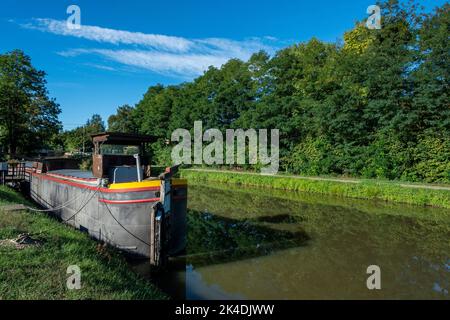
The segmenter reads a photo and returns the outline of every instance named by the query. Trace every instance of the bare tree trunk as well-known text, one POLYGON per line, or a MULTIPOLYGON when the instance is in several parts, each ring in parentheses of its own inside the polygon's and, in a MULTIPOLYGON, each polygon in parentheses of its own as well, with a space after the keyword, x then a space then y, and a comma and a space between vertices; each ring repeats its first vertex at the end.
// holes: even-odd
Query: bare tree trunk
POLYGON ((8 151, 9 157, 10 159, 14 159, 16 155, 17 148, 17 144, 16 140, 14 136, 14 122, 10 119, 9 118, 8 125, 8 151))

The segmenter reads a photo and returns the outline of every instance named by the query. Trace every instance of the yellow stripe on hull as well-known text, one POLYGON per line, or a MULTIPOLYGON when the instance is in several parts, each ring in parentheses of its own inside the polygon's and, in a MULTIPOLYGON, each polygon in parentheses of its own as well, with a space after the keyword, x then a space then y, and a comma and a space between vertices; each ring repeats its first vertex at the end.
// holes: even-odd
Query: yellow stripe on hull
POLYGON ((186 179, 172 179, 172 185, 175 186, 187 186, 188 182, 186 179))
MULTIPOLYGON (((161 185, 161 181, 159 180, 151 180, 149 181, 135 182, 125 183, 121 183, 111 184, 108 188, 114 190, 123 189, 136 189, 154 187, 160 187, 161 185)), ((172 185, 175 186, 187 186, 187 180, 183 179, 172 179, 172 185)))

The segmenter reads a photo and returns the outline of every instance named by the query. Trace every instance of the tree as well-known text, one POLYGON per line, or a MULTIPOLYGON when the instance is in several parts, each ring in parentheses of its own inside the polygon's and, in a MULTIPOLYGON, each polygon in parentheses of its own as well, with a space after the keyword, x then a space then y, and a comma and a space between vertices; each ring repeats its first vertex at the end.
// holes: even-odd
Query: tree
POLYGON ((450 41, 448 35, 448 31, 450 27, 450 4, 446 3, 443 7, 436 9, 433 13, 426 15, 421 27, 418 31, 417 60, 418 67, 411 73, 414 91, 411 111, 409 115, 410 121, 408 127, 408 132, 414 132, 417 142, 409 149, 413 159, 413 165, 408 167, 403 174, 406 179, 433 182, 450 182, 450 106, 449 102, 450 82, 450 61, 449 57, 450 47, 450 41))
POLYGON ((0 55, 0 141, 7 146, 7 151, 10 157, 15 157, 18 152, 28 154, 37 149, 45 146, 52 137, 58 133, 61 128, 61 124, 57 117, 61 111, 55 100, 48 97, 48 92, 46 88, 45 72, 34 68, 29 57, 19 50, 0 55))
POLYGON ((105 124, 100 115, 96 114, 95 114, 90 118, 92 119, 88 119, 85 126, 86 130, 86 132, 90 134, 94 134, 99 133, 107 131, 106 130, 105 124))
POLYGON ((421 29, 419 31, 419 41, 417 47, 417 58, 419 66, 414 71, 412 75, 414 83, 414 97, 413 101, 414 107, 415 122, 413 130, 433 129, 445 132, 450 135, 450 106, 449 102, 450 82, 450 60, 449 56, 450 48, 450 40, 448 36, 450 25, 450 4, 446 3, 442 8, 437 8, 435 12, 426 16, 421 29))
POLYGON ((69 151, 84 152, 92 152, 94 147, 92 142, 91 135, 103 132, 106 130, 105 125, 100 115, 95 114, 89 119, 88 119, 85 125, 63 133, 62 135, 64 141, 65 149, 69 151))
POLYGON ((137 104, 135 112, 135 118, 142 134, 147 134, 154 135, 161 138, 166 138, 168 134, 168 126, 171 114, 172 102, 172 98, 173 94, 171 94, 170 89, 161 85, 157 85, 149 88, 143 99, 137 104))
POLYGON ((134 116, 133 112, 134 108, 128 105, 123 105, 125 106, 120 106, 117 110, 116 114, 112 115, 108 118, 108 131, 114 132, 129 133, 136 133, 138 129, 134 116))

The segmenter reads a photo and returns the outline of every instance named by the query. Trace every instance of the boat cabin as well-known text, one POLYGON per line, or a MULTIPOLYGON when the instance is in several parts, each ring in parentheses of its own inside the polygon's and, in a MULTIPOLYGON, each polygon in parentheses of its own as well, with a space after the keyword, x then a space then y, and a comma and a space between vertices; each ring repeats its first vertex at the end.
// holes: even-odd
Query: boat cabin
POLYGON ((145 156, 145 147, 147 143, 151 143, 156 141, 155 137, 144 135, 105 132, 104 132, 92 136, 94 147, 92 171, 95 178, 108 178, 110 183, 139 182, 150 177, 150 170, 149 163, 145 156))

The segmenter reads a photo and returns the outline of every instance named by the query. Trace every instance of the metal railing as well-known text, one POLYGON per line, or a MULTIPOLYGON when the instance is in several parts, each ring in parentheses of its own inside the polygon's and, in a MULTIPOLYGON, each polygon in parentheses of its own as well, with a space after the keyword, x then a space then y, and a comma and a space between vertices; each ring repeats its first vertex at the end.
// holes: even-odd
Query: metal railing
POLYGON ((5 163, 5 162, 0 164, 0 184, 4 185, 11 182, 20 182, 25 180, 26 178, 26 165, 24 162, 10 163, 5 163))

